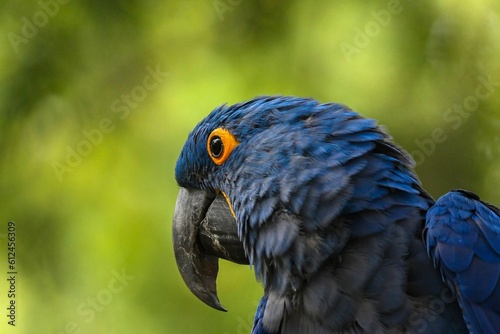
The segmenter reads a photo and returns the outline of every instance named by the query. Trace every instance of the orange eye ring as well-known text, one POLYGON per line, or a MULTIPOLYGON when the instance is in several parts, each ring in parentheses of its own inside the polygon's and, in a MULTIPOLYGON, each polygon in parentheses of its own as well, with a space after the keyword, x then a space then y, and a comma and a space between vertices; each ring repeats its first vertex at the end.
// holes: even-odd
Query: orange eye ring
POLYGON ((236 139, 230 132, 226 130, 221 128, 217 128, 210 134, 207 143, 207 150, 212 161, 217 165, 221 165, 227 160, 234 149, 239 143, 236 139))

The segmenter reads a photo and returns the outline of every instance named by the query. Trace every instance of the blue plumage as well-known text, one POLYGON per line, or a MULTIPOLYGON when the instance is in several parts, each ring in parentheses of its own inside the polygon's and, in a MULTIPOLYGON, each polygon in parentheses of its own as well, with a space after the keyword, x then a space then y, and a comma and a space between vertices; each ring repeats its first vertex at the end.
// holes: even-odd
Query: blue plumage
MULTIPOLYGON (((236 217, 239 237, 257 277, 264 284, 264 296, 257 310, 253 333, 386 333, 390 332, 467 333, 458 304, 454 300, 442 302, 442 308, 432 309, 432 301, 441 301, 446 288, 425 251, 431 252, 436 263, 448 265, 443 276, 465 270, 465 274, 454 276, 459 285, 469 278, 467 268, 480 268, 494 277, 498 272, 482 263, 497 258, 499 247, 498 239, 490 234, 500 229, 498 222, 492 227, 477 222, 495 217, 490 208, 476 205, 474 215, 468 205, 434 204, 433 200, 422 188, 412 168, 412 158, 393 142, 391 137, 372 120, 364 118, 347 107, 334 103, 321 104, 311 99, 265 96, 231 106, 218 107, 195 127, 184 146, 175 169, 177 182, 183 187, 222 192, 226 195, 236 217), (465 250, 463 259, 457 260, 444 244, 453 244, 453 233, 466 236, 462 242, 472 247, 475 241, 470 236, 471 227, 447 225, 451 218, 458 220, 469 220, 476 223, 474 228, 485 242, 474 249, 481 262, 470 259, 470 251, 465 250), (219 165, 214 164, 207 149, 207 138, 220 127, 232 134, 238 143, 225 162, 219 165), (429 207, 428 243, 427 250, 420 239, 429 207)), ((484 287, 464 292, 462 296, 496 296, 496 284, 489 280, 484 287)))
POLYGON ((474 194, 460 190, 451 192, 441 197, 427 213, 427 221, 424 233, 428 251, 434 262, 436 267, 440 269, 444 279, 457 295, 461 306, 464 312, 464 317, 471 333, 496 333, 500 327, 500 211, 491 205, 483 202, 474 194))
POLYGON ((266 306, 267 302, 267 298, 263 297, 260 302, 257 308, 254 320, 253 326, 251 334, 270 334, 264 328, 263 321, 264 313, 266 306))

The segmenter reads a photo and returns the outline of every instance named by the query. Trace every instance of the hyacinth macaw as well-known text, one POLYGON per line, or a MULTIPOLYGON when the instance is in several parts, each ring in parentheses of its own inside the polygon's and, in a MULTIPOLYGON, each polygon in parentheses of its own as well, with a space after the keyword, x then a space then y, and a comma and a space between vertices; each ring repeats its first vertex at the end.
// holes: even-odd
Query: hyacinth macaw
POLYGON ((196 126, 187 139, 176 165, 175 176, 180 189, 173 220, 173 241, 177 265, 186 284, 197 297, 214 308, 224 311, 215 292, 219 258, 253 266, 257 279, 263 282, 264 293, 256 312, 252 333, 493 333, 500 329, 500 211, 467 191, 452 191, 435 202, 423 188, 412 169, 413 161, 374 120, 364 118, 343 105, 332 103, 321 104, 313 99, 263 96, 235 105, 218 107, 196 126))

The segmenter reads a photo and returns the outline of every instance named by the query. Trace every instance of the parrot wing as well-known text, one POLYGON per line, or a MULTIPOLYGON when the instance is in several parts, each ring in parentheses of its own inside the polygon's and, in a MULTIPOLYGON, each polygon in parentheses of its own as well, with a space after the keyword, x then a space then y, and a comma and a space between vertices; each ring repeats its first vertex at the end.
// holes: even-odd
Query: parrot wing
POLYGON ((478 196, 470 192, 462 190, 456 190, 444 195, 429 210, 426 216, 426 226, 423 233, 428 253, 433 260, 435 265, 441 272, 444 281, 455 293, 463 312, 464 318, 471 333, 496 333, 500 328, 500 209, 488 203, 481 201, 478 196))

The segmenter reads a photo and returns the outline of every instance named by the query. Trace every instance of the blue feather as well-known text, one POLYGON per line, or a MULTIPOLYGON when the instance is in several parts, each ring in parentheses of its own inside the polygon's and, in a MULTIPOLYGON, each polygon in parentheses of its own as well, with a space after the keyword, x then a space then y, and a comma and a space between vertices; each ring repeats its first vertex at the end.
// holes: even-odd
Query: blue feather
POLYGON ((497 213, 498 209, 487 203, 481 201, 476 195, 469 192, 458 190, 442 196, 428 212, 426 226, 424 233, 428 251, 442 274, 444 279, 456 293, 463 311, 464 318, 471 333, 492 333, 500 329, 500 309, 499 305, 500 287, 500 227, 500 217, 497 213))

